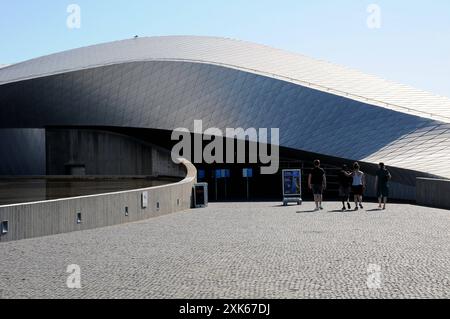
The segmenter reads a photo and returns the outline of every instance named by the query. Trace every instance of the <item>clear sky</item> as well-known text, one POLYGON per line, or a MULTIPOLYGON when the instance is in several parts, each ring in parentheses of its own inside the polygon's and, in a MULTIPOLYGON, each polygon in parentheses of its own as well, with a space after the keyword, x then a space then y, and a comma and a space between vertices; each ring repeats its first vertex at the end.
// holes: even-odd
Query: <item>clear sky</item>
POLYGON ((363 71, 450 97, 450 0, 421 1, 415 0, 216 0, 0 0, 0 64, 10 64, 43 55, 83 46, 127 38, 134 36, 175 35, 208 35, 230 37, 268 45, 355 68, 363 71), (76 3, 81 9, 81 29, 71 29, 67 27, 67 6, 76 3), (367 11, 369 4, 377 4, 380 11, 381 23, 380 28, 369 28, 367 22, 370 15, 367 11))

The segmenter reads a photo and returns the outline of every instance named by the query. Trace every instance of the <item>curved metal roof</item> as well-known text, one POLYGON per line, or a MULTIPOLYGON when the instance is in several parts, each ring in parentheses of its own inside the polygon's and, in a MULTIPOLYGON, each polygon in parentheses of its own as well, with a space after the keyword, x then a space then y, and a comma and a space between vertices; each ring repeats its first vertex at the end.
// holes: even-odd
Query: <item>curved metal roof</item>
POLYGON ((225 66, 287 81, 389 109, 422 117, 450 123, 450 98, 436 95, 404 85, 385 80, 351 69, 265 46, 242 41, 223 38, 190 36, 171 36, 165 37, 137 38, 102 44, 71 50, 34 59, 0 69, 0 85, 22 80, 108 65, 139 61, 187 61, 225 66))

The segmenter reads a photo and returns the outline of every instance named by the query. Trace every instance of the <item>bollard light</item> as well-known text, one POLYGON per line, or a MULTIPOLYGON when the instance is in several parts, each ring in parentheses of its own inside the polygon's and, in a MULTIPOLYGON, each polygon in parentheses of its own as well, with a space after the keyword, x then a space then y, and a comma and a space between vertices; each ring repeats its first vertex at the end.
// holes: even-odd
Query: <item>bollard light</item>
POLYGON ((8 233, 9 229, 9 225, 8 221, 2 221, 1 224, 0 231, 1 235, 6 235, 8 233))
POLYGON ((148 192, 146 191, 144 192, 142 192, 141 197, 141 205, 142 209, 146 209, 148 206, 148 192))

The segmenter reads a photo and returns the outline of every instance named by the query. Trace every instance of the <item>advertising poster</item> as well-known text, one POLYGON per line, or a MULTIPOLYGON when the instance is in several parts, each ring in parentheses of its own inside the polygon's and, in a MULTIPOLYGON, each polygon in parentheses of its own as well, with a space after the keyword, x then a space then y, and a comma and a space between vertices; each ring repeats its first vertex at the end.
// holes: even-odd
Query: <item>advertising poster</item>
POLYGON ((283 195, 286 196, 300 196, 301 194, 301 171, 299 170, 284 170, 283 173, 283 195))

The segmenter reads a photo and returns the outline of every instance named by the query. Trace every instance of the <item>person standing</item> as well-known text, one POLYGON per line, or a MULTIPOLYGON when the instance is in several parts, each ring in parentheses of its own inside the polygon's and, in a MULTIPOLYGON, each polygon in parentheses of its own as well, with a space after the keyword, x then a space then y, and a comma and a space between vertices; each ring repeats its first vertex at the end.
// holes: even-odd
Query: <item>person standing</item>
POLYGON ((355 206, 355 210, 356 212, 359 208, 363 209, 364 208, 362 204, 363 192, 364 194, 366 184, 365 183, 365 175, 360 169, 360 165, 356 162, 353 166, 353 171, 352 175, 353 179, 352 184, 352 191, 354 195, 355 206))
POLYGON ((389 184, 388 184, 392 177, 390 173, 387 169, 384 163, 380 163, 379 165, 379 169, 376 174, 376 184, 377 194, 379 202, 379 209, 381 209, 385 210, 389 194, 389 184), (383 202, 383 207, 382 205, 383 202))
POLYGON ((309 175, 308 179, 308 183, 309 189, 311 189, 313 193, 316 206, 315 211, 323 210, 322 201, 323 203, 323 192, 326 188, 326 175, 324 170, 320 166, 320 160, 315 160, 313 169, 309 175))
POLYGON ((342 201, 342 205, 343 205, 342 211, 346 211, 346 203, 349 210, 351 209, 350 200, 350 193, 352 181, 352 175, 350 171, 349 173, 348 166, 344 164, 341 170, 338 174, 339 188, 339 195, 342 201))

